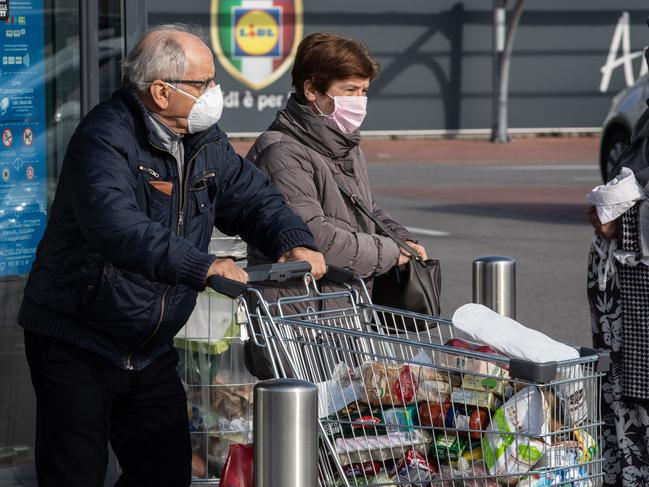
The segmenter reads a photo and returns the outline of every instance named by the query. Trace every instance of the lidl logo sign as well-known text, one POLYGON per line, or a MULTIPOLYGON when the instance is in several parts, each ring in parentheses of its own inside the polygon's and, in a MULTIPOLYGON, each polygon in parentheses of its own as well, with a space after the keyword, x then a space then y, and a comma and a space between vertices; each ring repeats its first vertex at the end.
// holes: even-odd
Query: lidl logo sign
POLYGON ((254 9, 235 8, 234 13, 234 57, 259 56, 266 56, 279 57, 281 53, 280 26, 281 24, 281 12, 280 8, 254 9))
POLYGON ((302 0, 212 0, 212 22, 211 29, 212 45, 220 63, 231 75, 250 88, 261 89, 277 80, 292 64, 303 31, 302 16, 302 0))

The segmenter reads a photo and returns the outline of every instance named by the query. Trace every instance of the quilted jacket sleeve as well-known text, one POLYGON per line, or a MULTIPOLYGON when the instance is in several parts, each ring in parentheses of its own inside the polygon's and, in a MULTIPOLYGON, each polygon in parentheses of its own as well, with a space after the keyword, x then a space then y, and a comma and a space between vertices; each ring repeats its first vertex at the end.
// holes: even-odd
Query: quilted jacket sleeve
POLYGON ((218 197, 218 205, 216 227, 230 235, 239 234, 247 242, 262 250, 266 255, 276 260, 288 250, 300 246, 318 250, 311 233, 301 218, 294 213, 286 203, 281 193, 271 185, 267 176, 249 161, 237 155, 228 143, 224 144, 223 171, 220 180, 220 193, 218 197))
POLYGON ((373 206, 372 207, 373 215, 387 227, 394 232, 403 240, 408 240, 417 242, 416 240, 408 230, 404 227, 395 221, 390 215, 379 206, 373 198, 372 201, 373 206))
POLYGON ((349 269, 363 277, 385 273, 396 264, 399 256, 399 249, 391 239, 379 235, 347 230, 333 224, 326 216, 322 208, 321 197, 315 184, 313 168, 308 155, 299 144, 279 142, 271 145, 257 156, 255 163, 262 171, 268 174, 271 182, 284 196, 289 207, 304 220, 314 236, 316 244, 324 255, 327 263, 349 269))

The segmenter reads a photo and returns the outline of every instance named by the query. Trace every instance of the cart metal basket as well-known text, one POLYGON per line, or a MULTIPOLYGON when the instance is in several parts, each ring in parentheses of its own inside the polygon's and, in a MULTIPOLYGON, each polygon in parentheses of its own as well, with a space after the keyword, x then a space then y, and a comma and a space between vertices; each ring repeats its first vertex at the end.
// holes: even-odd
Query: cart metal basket
MULTIPOLYGON (((600 381, 608 367, 607 354, 589 349, 580 349, 580 358, 559 362, 536 363, 504 356, 487 346, 462 340, 450 320, 373 305, 362 280, 338 269, 327 277, 348 287, 345 292, 321 293, 315 281, 306 276, 304 295, 279 299, 277 303, 267 303, 257 289, 222 280, 209 283, 221 291, 238 299, 246 317, 249 333, 257 345, 268 348, 276 377, 295 377, 318 384, 320 427, 319 485, 324 486, 457 486, 477 486, 516 485, 525 487, 553 485, 594 486, 601 484, 602 470, 599 443, 601 434, 600 381)), ((275 272, 285 278, 290 272, 275 272)))
MULTIPOLYGON (((232 299, 209 289, 199 294, 194 312, 186 324, 175 337, 174 343, 179 355, 178 372, 186 392, 192 452, 192 485, 217 485, 231 443, 252 443, 252 429, 253 389, 256 379, 250 375, 243 364, 243 349, 246 329, 240 327, 236 319, 236 304, 232 299)), ((245 247, 240 240, 214 234, 210 244, 210 252, 220 257, 245 258, 245 247)))

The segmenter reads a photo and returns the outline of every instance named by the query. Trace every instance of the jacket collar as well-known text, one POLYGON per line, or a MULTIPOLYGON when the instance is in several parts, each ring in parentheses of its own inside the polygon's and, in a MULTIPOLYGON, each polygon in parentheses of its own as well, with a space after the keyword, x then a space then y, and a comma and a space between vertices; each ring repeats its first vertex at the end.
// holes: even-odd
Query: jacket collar
MULTIPOLYGON (((113 94, 113 100, 120 98, 127 106, 133 115, 136 123, 140 124, 144 129, 146 136, 150 143, 159 148, 166 147, 165 143, 160 136, 159 131, 154 127, 150 116, 151 112, 147 109, 139 96, 133 87, 126 86, 122 88, 113 94)), ((221 132, 217 125, 215 125, 207 130, 194 134, 183 134, 183 142, 187 151, 190 152, 193 147, 197 147, 205 143, 221 139, 221 132)))
POLYGON ((275 120, 268 129, 286 133, 316 151, 332 159, 337 159, 347 156, 352 149, 360 144, 360 131, 358 130, 348 135, 343 134, 329 125, 325 117, 315 114, 310 108, 299 103, 293 93, 288 101, 285 109, 279 111, 275 120))

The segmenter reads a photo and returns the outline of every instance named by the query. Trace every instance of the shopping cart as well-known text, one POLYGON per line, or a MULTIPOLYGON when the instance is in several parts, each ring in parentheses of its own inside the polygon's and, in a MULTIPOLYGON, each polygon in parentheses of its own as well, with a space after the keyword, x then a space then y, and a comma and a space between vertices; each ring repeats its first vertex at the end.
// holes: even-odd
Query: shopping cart
MULTIPOLYGON (((179 358, 178 372, 186 392, 192 454, 192 485, 217 485, 231 444, 252 442, 253 389, 256 379, 248 372, 243 364, 245 329, 240 327, 236 319, 236 304, 229 298, 207 289, 198 295, 195 309, 190 318, 174 339, 179 358)), ((216 256, 234 258, 240 260, 245 258, 245 244, 238 238, 226 237, 215 232, 211 240, 209 251, 216 256)))
MULTIPOLYGON (((590 349, 580 349, 580 358, 558 362, 537 363, 506 357, 487 346, 462 340, 449 320, 373 305, 363 281, 345 271, 335 270, 326 277, 347 288, 341 292, 323 293, 308 275, 304 277, 305 294, 268 303, 256 288, 215 278, 208 283, 220 292, 238 298, 253 341, 269 351, 276 377, 295 377, 318 384, 320 427, 319 484, 323 486, 437 485, 442 486, 479 486, 514 485, 526 487, 551 485, 594 486, 601 483, 601 416, 599 400, 601 378, 608 367, 607 354, 590 349)), ((285 279, 290 272, 275 271, 285 279)))

